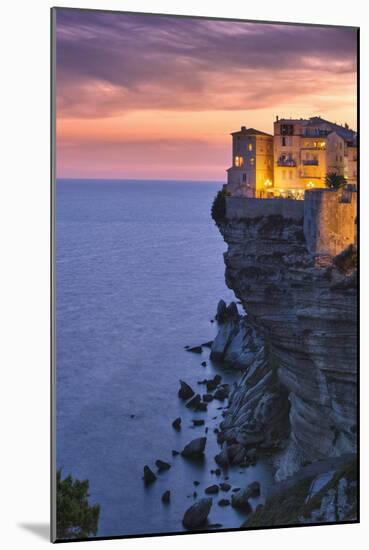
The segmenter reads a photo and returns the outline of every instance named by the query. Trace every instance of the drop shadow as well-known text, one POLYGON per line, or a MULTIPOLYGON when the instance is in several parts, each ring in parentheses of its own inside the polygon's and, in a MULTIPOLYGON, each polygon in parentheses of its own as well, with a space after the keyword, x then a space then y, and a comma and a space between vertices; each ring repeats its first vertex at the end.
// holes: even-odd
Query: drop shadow
POLYGON ((32 533, 42 539, 48 541, 50 540, 50 527, 48 523, 19 523, 18 525, 19 527, 32 533))

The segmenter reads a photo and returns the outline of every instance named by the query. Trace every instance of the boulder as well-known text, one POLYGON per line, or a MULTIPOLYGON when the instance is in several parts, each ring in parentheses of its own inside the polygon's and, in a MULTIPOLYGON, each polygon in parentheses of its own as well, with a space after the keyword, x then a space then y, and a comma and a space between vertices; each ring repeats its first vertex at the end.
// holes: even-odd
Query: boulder
POLYGON ((175 450, 172 450, 172 455, 173 457, 179 455, 180 454, 179 451, 175 450))
POLYGON ((202 353, 202 347, 200 346, 193 346, 195 347, 190 347, 186 349, 186 351, 200 354, 202 353))
POLYGON ((182 456, 187 458, 198 457, 203 455, 205 449, 207 438, 205 437, 200 437, 202 438, 197 438, 193 440, 185 446, 181 453, 182 456))
POLYGON ((208 494, 217 494, 219 491, 219 486, 217 485, 211 485, 205 489, 205 493, 208 494))
POLYGON ((186 407, 195 409, 200 405, 201 401, 201 396, 198 394, 196 394, 190 401, 186 403, 186 407))
POLYGON ((206 367, 207 365, 206 361, 203 361, 201 364, 201 366, 206 367))
POLYGON ((254 481, 247 486, 246 491, 248 498, 254 498, 260 496, 260 483, 256 481, 254 481))
POLYGON ((178 392, 178 397, 182 399, 186 400, 192 397, 195 393, 191 387, 185 382, 181 380, 180 381, 180 388, 178 392))
POLYGON ((188 529, 195 529, 205 524, 207 520, 210 510, 212 506, 212 498, 203 498, 194 504, 189 508, 186 511, 183 518, 183 525, 188 529))
POLYGON ((178 431, 181 429, 181 418, 179 417, 175 419, 172 423, 173 428, 178 431))
POLYGON ((198 411, 206 412, 207 410, 207 403, 203 402, 199 402, 196 408, 197 412, 198 411))
POLYGON ((226 318, 227 308, 225 301, 221 299, 218 303, 217 307, 217 311, 215 317, 215 319, 219 322, 217 323, 221 323, 225 322, 226 318))
POLYGON ((228 397, 228 393, 226 389, 222 386, 215 391, 214 395, 214 399, 221 400, 219 401, 223 401, 228 397))
POLYGON ((252 511, 251 507, 249 503, 249 496, 246 488, 243 490, 234 493, 231 498, 231 506, 237 509, 240 509, 248 513, 252 511))
POLYGON ((221 452, 214 457, 215 461, 221 466, 228 466, 229 463, 226 449, 223 449, 221 452))
POLYGON ((203 347, 211 348, 213 341, 208 341, 202 344, 200 345, 203 347))
POLYGON ((223 483, 225 482, 221 483, 220 484, 220 489, 223 491, 227 492, 231 489, 231 485, 227 483, 223 483))
POLYGON ((146 465, 144 467, 144 474, 143 478, 146 485, 147 485, 155 481, 157 478, 153 471, 146 465))
POLYGON ((161 498, 162 502, 167 503, 169 503, 171 494, 169 490, 168 490, 163 493, 161 498))
POLYGON ((203 419, 194 419, 192 420, 193 426, 201 426, 205 424, 205 420, 203 419))
POLYGON ((172 467, 171 466, 170 464, 159 459, 158 458, 155 463, 157 467, 159 472, 163 471, 168 470, 172 467))
POLYGON ((229 499, 222 499, 218 501, 218 505, 223 507, 231 505, 230 504, 230 503, 229 499))
POLYGON ((203 401, 207 403, 211 402, 213 399, 213 395, 209 394, 211 393, 207 393, 202 396, 203 401))

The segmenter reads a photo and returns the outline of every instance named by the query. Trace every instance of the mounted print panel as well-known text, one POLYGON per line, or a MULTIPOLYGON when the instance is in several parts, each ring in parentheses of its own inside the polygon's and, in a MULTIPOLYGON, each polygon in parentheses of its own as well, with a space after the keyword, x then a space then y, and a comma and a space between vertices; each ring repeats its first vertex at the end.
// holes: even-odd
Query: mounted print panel
POLYGON ((52 540, 61 541, 358 522, 357 298, 358 180, 357 28, 59 8, 52 9, 52 195, 53 199, 52 540))

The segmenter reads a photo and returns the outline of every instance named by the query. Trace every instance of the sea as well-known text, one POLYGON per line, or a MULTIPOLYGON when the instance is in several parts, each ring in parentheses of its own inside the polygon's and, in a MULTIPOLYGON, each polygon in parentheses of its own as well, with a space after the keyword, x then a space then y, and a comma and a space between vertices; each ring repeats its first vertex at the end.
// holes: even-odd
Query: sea
MULTIPOLYGON (((212 473, 217 467, 213 457, 220 451, 214 430, 222 419, 222 403, 215 400, 209 404, 208 412, 195 413, 186 408, 177 395, 181 378, 197 391, 204 392, 198 381, 221 373, 224 382, 235 383, 241 374, 210 363, 208 347, 199 355, 186 351, 185 346, 195 346, 213 339, 218 331, 214 317, 218 300, 235 301, 234 293, 225 286, 223 254, 226 246, 210 215, 212 200, 223 183, 186 181, 90 180, 56 180, 56 447, 57 467, 62 469, 62 475, 89 481, 89 502, 99 504, 101 509, 97 537, 122 536, 183 532, 182 520, 185 510, 204 495, 205 487, 226 480, 236 489, 258 479, 265 486, 272 482, 271 469, 262 463, 247 469, 233 468, 218 477, 212 473), (172 450, 180 451, 192 439, 205 435, 208 426, 206 452, 204 462, 191 462, 179 456, 172 457, 172 450), (155 472, 157 458, 170 463, 171 469, 157 475, 157 480, 147 488, 143 482, 143 468, 146 464, 155 472), (179 433, 172 428, 172 420, 182 417, 182 428, 179 433), (172 491, 170 504, 162 503, 161 496, 166 489, 172 491), (204 418, 205 426, 193 427, 193 418, 204 418)), ((214 497, 208 520, 224 529, 237 528, 246 520, 244 514, 232 508, 217 505, 221 498, 231 498, 228 492, 214 497)), ((263 494, 251 504, 255 506, 264 499, 263 494)))

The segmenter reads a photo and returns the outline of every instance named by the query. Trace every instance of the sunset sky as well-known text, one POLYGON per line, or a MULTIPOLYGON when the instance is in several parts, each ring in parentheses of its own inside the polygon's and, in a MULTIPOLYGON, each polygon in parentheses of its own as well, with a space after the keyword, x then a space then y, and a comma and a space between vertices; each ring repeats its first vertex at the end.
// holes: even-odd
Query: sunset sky
POLYGON ((347 28, 311 27, 235 22, 57 9, 57 176, 72 178, 104 178, 225 180, 225 171, 231 164, 230 133, 243 125, 272 133, 274 117, 307 117, 317 115, 337 123, 346 123, 356 129, 356 30, 347 28))

